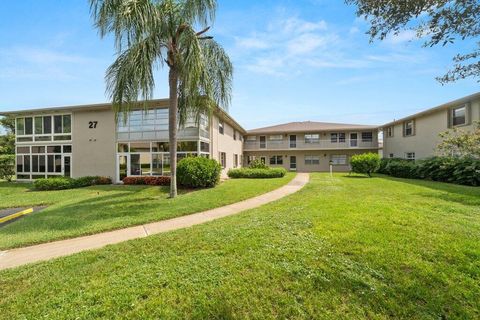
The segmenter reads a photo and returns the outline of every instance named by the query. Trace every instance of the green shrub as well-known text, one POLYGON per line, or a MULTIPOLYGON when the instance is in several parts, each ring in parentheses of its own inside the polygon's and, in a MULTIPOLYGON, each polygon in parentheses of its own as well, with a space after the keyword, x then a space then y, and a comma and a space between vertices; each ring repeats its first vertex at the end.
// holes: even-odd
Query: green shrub
POLYGON ((263 162, 259 159, 255 159, 249 163, 249 168, 254 169, 268 169, 269 167, 263 162))
POLYGON ((60 190, 78 188, 96 185, 100 185, 111 184, 112 180, 108 177, 96 176, 89 176, 77 178, 77 179, 62 177, 61 176, 53 178, 43 178, 34 180, 34 189, 41 191, 54 190, 60 190))
POLYGON ((214 187, 220 181, 221 165, 215 160, 202 157, 187 157, 178 162, 177 169, 177 183, 186 187, 195 188, 214 187))
POLYGON ((421 178, 437 181, 453 183, 465 185, 478 186, 480 185, 480 159, 476 159, 471 157, 433 157, 418 162, 418 171, 421 178))
POLYGON ((419 177, 417 173, 417 167, 414 161, 412 161, 401 159, 403 160, 398 160, 390 161, 387 165, 385 169, 386 173, 390 175, 395 177, 406 178, 417 178, 419 177))
POLYGON ((172 179, 168 176, 144 176, 142 177, 126 177, 122 180, 125 185, 148 185, 165 186, 169 186, 172 179))
POLYGON ((351 171, 356 173, 365 174, 369 176, 379 168, 380 164, 380 156, 375 153, 366 153, 362 154, 353 155, 350 160, 351 171))
POLYGON ((230 169, 227 174, 231 178, 262 178, 260 179, 267 178, 279 178, 285 176, 287 171, 283 168, 254 169, 250 168, 239 168, 237 169, 230 169))
POLYGON ((10 182, 13 178, 15 175, 15 156, 13 155, 0 155, 0 179, 4 179, 10 182))
POLYGON ((55 190, 59 190, 75 188, 75 180, 70 178, 62 177, 56 177, 54 178, 46 178, 36 179, 34 182, 34 187, 35 189, 40 191, 55 190))

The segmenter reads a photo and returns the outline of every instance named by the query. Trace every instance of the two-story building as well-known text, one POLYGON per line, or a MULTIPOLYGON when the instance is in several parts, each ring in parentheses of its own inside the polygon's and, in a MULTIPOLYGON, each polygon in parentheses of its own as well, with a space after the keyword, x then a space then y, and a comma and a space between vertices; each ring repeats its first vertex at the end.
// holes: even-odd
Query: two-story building
POLYGON ((378 153, 378 127, 374 126, 304 121, 306 122, 293 122, 251 130, 245 135, 244 150, 245 165, 254 159, 259 159, 271 167, 281 166, 289 170, 306 172, 317 171, 328 171, 330 162, 334 165, 336 171, 350 171, 349 158, 355 154, 370 152, 378 153))
MULTIPOLYGON (((57 107, 45 109, 34 109, 1 113, 0 115, 16 117, 16 180, 33 180, 39 178, 60 176, 75 177, 98 175, 111 177, 115 182, 119 182, 126 176, 168 175, 170 171, 168 124, 168 99, 149 101, 147 105, 133 110, 125 117, 121 114, 116 118, 111 104, 103 104, 57 107)), ((191 120, 178 130, 178 159, 189 156, 202 156, 217 159, 222 165, 224 174, 230 168, 240 166, 242 162, 243 135, 247 132, 222 109, 218 108, 211 117, 202 117, 199 122, 191 120)))
POLYGON ((441 141, 440 133, 444 132, 451 128, 458 128, 467 131, 474 131, 475 121, 480 121, 480 93, 476 93, 441 105, 391 122, 382 126, 383 132, 383 156, 387 158, 402 158, 413 160, 427 158, 436 154, 436 148, 441 141))

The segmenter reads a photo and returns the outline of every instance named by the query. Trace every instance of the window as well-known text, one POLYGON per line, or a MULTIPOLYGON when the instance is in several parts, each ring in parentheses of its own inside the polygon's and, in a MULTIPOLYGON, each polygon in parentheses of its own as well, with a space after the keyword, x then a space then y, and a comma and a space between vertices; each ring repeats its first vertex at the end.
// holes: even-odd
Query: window
POLYGON ((247 165, 248 165, 255 160, 255 156, 247 156, 247 165))
POLYGON ((233 139, 236 140, 237 140, 237 132, 234 128, 233 135, 233 139))
POLYGON ((219 127, 218 129, 220 134, 224 134, 224 122, 220 120, 218 125, 219 127))
POLYGON ((305 165, 319 165, 320 163, 320 157, 318 156, 306 155, 305 158, 305 165))
POLYGON ((28 117, 26 118, 25 119, 25 135, 32 135, 33 133, 33 118, 29 117, 28 117))
POLYGON ((17 118, 16 121, 16 134, 19 135, 24 135, 25 133, 25 119, 23 118, 17 118))
POLYGON ((394 158, 394 154, 392 153, 390 153, 389 156, 389 158, 394 158))
POLYGON ((346 134, 344 133, 340 133, 338 134, 339 136, 339 141, 340 143, 344 143, 346 140, 346 134))
POLYGON ((338 134, 336 133, 331 133, 330 135, 331 139, 331 143, 337 143, 338 141, 338 134))
POLYGON ((269 160, 270 165, 282 165, 283 163, 283 157, 280 155, 276 155, 278 156, 271 156, 269 160))
POLYGON ((233 155, 234 157, 233 161, 234 159, 234 168, 238 167, 238 154, 235 154, 233 155))
POLYGON ((247 143, 248 142, 256 141, 256 136, 247 136, 246 139, 247 143))
POLYGON ((453 126, 464 125, 466 124, 466 107, 465 105, 460 107, 452 109, 451 112, 452 124, 453 126))
POLYGON ((331 158, 332 164, 335 165, 346 165, 347 163, 347 155, 332 155, 331 158))
POLYGON ((405 154, 405 158, 408 160, 414 161, 415 159, 415 152, 408 152, 406 153, 405 154))
POLYGON ((387 128, 387 137, 393 137, 394 135, 394 126, 391 126, 387 128))
POLYGON ((200 151, 202 152, 206 152, 206 153, 210 152, 210 147, 209 143, 205 142, 201 141, 203 142, 200 142, 200 151))
POLYGON ((269 138, 270 141, 281 141, 283 140, 283 136, 281 135, 270 135, 269 138))
POLYGON ((305 143, 311 144, 314 143, 320 143, 319 134, 305 134, 305 143))
POLYGON ((373 133, 371 132, 362 132, 361 134, 362 142, 372 142, 373 140, 373 133))
POLYGON ((226 168, 226 153, 224 152, 219 152, 219 155, 220 163, 222 167, 222 168, 226 168))
POLYGON ((403 125, 404 136, 410 136, 414 135, 414 120, 407 120, 409 121, 405 121, 403 125))

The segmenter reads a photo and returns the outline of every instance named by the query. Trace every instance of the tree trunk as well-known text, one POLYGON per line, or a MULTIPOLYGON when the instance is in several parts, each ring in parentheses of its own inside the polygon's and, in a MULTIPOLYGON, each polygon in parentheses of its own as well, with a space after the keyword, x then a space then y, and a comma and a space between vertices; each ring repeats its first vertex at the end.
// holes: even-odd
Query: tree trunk
POLYGON ((170 163, 171 175, 170 194, 170 198, 173 198, 177 196, 177 183, 176 179, 177 157, 177 130, 178 96, 178 75, 176 70, 174 66, 171 66, 169 72, 169 141, 170 163))

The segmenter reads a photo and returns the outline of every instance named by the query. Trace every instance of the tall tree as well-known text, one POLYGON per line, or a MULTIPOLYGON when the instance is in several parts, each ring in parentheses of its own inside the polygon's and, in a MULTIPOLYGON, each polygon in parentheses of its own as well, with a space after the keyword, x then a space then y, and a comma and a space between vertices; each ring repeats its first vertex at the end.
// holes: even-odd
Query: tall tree
POLYGON ((2 135, 0 131, 0 154, 15 154, 15 118, 11 117, 4 117, 0 119, 0 129, 4 128, 5 134, 2 135))
POLYGON ((169 86, 169 147, 171 166, 171 178, 170 197, 177 196, 176 174, 177 146, 177 134, 178 126, 183 124, 188 116, 194 116, 198 122, 201 113, 210 114, 217 105, 227 109, 230 102, 233 68, 228 56, 222 47, 211 37, 206 35, 215 17, 217 0, 89 0, 94 21, 102 38, 110 33, 114 35, 118 57, 108 69, 106 75, 107 91, 112 101, 116 114, 121 113, 125 115, 136 105, 139 99, 148 100, 152 98, 155 85, 154 71, 166 64, 169 70, 168 82, 169 86))
MULTIPOLYGON (((480 34, 480 2, 476 0, 346 0, 346 4, 353 4, 357 6, 357 15, 366 18, 370 24, 369 34, 372 40, 377 39, 384 40, 390 33, 395 35, 404 30, 413 30, 418 38, 425 39, 424 46, 447 45, 461 40, 478 38, 480 34)), ((475 49, 467 53, 460 53, 453 57, 454 67, 443 76, 437 78, 442 84, 469 77, 480 77, 480 42, 477 42, 475 49)))

